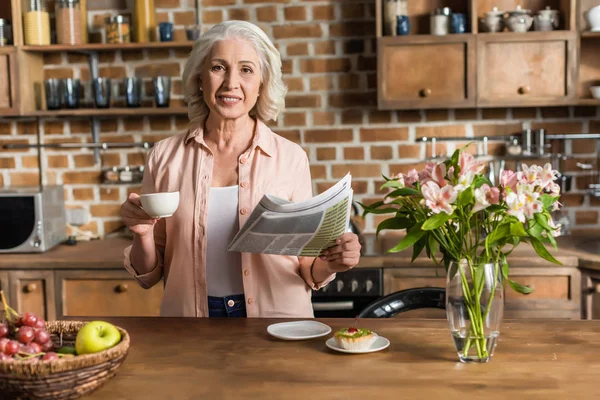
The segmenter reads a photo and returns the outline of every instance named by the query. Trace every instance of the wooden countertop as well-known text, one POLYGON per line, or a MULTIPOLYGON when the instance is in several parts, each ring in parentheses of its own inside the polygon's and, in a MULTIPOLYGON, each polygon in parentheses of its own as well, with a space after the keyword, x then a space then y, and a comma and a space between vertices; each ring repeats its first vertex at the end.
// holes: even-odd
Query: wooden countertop
MULTIPOLYGON (((87 242, 80 242, 75 245, 60 245, 44 253, 16 254, 0 254, 0 269, 98 269, 117 269, 123 266, 123 250, 131 244, 131 240, 124 238, 112 238, 114 239, 94 240, 87 242)), ((418 267, 435 267, 434 263, 423 254, 411 264, 412 249, 398 253, 392 254, 378 253, 378 255, 363 255, 357 268, 418 267)), ((600 270, 600 251, 596 254, 576 249, 574 244, 582 241, 574 238, 560 238, 558 251, 551 249, 551 253, 566 267, 577 267, 581 258, 589 264, 596 264, 600 270)), ((509 261, 512 268, 546 267, 555 265, 540 258, 528 244, 521 244, 510 257, 509 261)), ((377 245, 377 249, 390 248, 397 242, 397 238, 384 237, 381 243, 377 245)))
MULTIPOLYGON (((461 364, 458 360, 446 322, 442 320, 407 320, 391 319, 365 320, 360 324, 391 340, 391 346, 380 352, 359 355, 336 353, 325 346, 326 337, 304 341, 283 341, 270 337, 266 331, 268 324, 290 320, 259 319, 157 318, 110 318, 106 319, 128 330, 132 343, 127 357, 116 376, 86 399, 235 399, 344 399, 389 398, 462 400, 469 399, 562 399, 595 398, 600 367, 600 347, 594 345, 600 335, 600 321, 573 321, 543 320, 505 321, 502 325, 495 354, 488 364, 461 364)), ((352 319, 322 319, 334 330, 354 324, 352 319)))

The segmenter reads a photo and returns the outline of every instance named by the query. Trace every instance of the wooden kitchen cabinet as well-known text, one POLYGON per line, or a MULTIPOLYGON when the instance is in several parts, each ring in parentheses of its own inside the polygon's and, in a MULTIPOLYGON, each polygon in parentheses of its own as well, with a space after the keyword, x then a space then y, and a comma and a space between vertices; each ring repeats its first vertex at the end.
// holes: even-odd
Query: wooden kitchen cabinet
POLYGON ((509 33, 481 35, 477 35, 477 106, 541 106, 573 103, 576 97, 575 90, 575 80, 577 67, 576 58, 576 32, 554 31, 552 32, 528 32, 524 34, 509 33))
POLYGON ((582 314, 583 318, 589 320, 596 319, 600 319, 600 270, 584 269, 582 272, 582 279, 581 290, 583 297, 582 306, 583 304, 583 310, 582 314))
POLYGON ((463 35, 449 35, 444 37, 416 36, 382 37, 378 38, 378 105, 380 109, 397 109, 451 107, 471 107, 475 105, 475 36, 465 34, 463 35))
POLYGON ((47 320, 52 320, 56 319, 54 276, 53 271, 43 270, 21 270, 17 271, 9 271, 8 276, 10 288, 10 303, 13 308, 19 312, 31 312, 47 320))
POLYGON ((159 283, 150 289, 142 289, 133 278, 125 270, 108 270, 98 271, 91 270, 87 271, 56 271, 56 292, 60 294, 57 300, 57 313, 59 318, 66 316, 72 317, 79 316, 158 316, 160 312, 160 306, 163 294, 163 285, 159 283))
MULTIPOLYGON (((511 268, 510 273, 511 280, 531 287, 535 290, 531 294, 525 295, 516 292, 506 284, 504 288, 505 296, 504 318, 546 318, 581 319, 581 292, 580 288, 581 274, 577 268, 557 267, 551 267, 511 268)), ((446 288, 445 269, 433 267, 408 267, 406 268, 387 268, 384 272, 384 294, 389 294, 401 290, 420 287, 433 287, 446 288)), ((446 318, 445 310, 429 309, 415 310, 402 314, 397 315, 401 318, 446 318)))
POLYGON ((18 93, 17 88, 17 80, 16 59, 17 55, 16 48, 8 46, 10 47, 0 47, 0 115, 8 115, 18 113, 18 102, 17 97, 18 93))
POLYGON ((9 283, 8 272, 4 271, 0 271, 0 290, 2 290, 3 291, 5 295, 7 300, 11 299, 10 298, 10 290, 9 283))

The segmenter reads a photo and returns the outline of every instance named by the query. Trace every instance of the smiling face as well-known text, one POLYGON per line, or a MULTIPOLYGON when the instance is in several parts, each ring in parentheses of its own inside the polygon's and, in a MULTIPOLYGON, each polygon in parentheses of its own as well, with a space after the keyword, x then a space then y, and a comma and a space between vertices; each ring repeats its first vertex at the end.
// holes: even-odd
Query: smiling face
POLYGON ((211 112, 225 119, 236 119, 246 116, 255 105, 258 99, 261 82, 260 58, 251 43, 243 40, 227 39, 215 43, 206 60, 201 76, 200 87, 203 93, 203 97, 211 112))

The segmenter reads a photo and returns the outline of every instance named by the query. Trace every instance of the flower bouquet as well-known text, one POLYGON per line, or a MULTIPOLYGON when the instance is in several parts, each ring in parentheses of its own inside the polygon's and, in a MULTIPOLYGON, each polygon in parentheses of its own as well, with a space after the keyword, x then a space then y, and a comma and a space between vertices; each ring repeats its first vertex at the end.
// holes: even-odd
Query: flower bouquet
POLYGON ((387 179, 382 187, 389 190, 382 201, 363 206, 365 214, 395 214, 377 226, 377 234, 384 229, 406 230, 406 235, 388 252, 398 252, 413 246, 413 261, 424 251, 435 263, 443 263, 446 270, 446 309, 451 331, 460 360, 464 362, 487 362, 493 353, 503 311, 503 280, 519 293, 528 293, 533 290, 510 280, 507 256, 521 243, 529 243, 541 258, 560 264, 545 247, 546 242, 557 248, 554 237, 558 235, 560 227, 554 224, 550 213, 558 208, 560 187, 554 181, 558 173, 548 163, 543 167, 523 164, 520 172, 502 171, 497 187, 493 185, 484 174, 485 164, 477 160, 463 149, 455 151, 450 159, 436 164, 429 164, 420 172, 414 170, 387 179))

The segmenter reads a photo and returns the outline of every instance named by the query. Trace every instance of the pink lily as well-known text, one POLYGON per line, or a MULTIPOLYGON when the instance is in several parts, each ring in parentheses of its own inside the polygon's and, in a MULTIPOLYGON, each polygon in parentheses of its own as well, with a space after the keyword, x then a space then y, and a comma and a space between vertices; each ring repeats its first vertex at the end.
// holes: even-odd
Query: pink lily
POLYGON ((434 181, 429 181, 422 186, 421 190, 426 204, 434 214, 438 214, 443 211, 449 215, 453 212, 454 208, 452 204, 456 199, 458 195, 452 186, 447 184, 442 189, 434 181))

